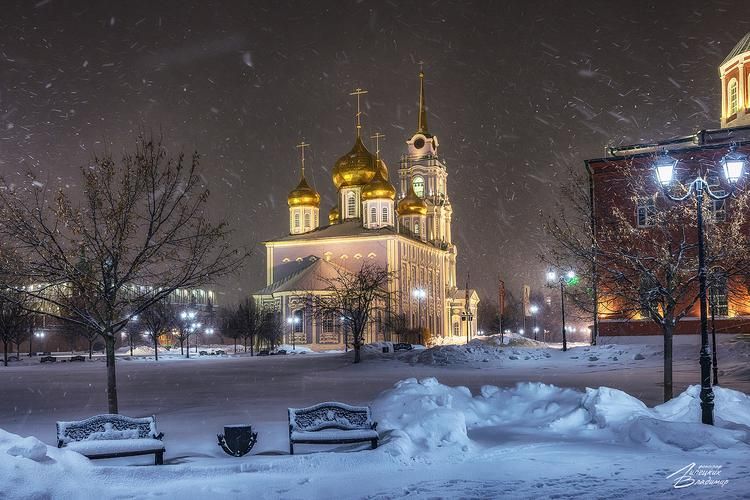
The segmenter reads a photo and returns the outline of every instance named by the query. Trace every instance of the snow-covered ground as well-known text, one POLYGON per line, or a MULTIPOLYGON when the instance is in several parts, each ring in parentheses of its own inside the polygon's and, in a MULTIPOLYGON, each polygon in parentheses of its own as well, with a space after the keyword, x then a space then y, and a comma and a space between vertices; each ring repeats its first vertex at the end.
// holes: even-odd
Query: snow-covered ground
MULTIPOLYGON (((699 422, 695 387, 668 404, 648 409, 660 400, 661 359, 658 348, 641 346, 576 347, 565 353, 542 345, 500 345, 490 338, 464 346, 447 346, 426 350, 383 355, 381 345, 367 350, 362 365, 351 366, 350 356, 342 353, 270 357, 204 357, 188 363, 118 361, 120 411, 128 416, 155 415, 167 450, 164 467, 133 467, 151 463, 153 456, 90 462, 69 451, 43 447, 36 440, 55 445, 54 421, 80 419, 105 410, 104 363, 14 365, 0 371, 0 439, 0 498, 58 497, 95 498, 162 496, 169 498, 401 498, 465 497, 474 498, 671 497, 746 498, 750 460, 750 403, 745 395, 728 388, 749 392, 747 343, 720 345, 722 388, 717 388, 717 428, 703 427, 699 422), (372 405, 383 442, 374 452, 357 445, 331 447, 299 446, 298 455, 288 456, 286 407, 310 405, 325 400, 372 405), (252 454, 239 459, 226 456, 215 443, 223 424, 251 423, 260 434, 252 454), (720 466, 710 478, 728 482, 675 489, 673 472, 692 465, 696 474, 700 466, 720 466)), ((676 393, 698 380, 697 351, 680 347, 675 354, 676 393)))

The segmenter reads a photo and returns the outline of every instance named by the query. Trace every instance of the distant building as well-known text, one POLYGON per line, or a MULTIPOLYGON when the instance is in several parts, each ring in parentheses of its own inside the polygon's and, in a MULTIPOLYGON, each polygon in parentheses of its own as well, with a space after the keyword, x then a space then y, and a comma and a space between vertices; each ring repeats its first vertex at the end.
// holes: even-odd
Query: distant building
POLYGON ((333 164, 332 179, 336 194, 336 204, 329 210, 327 224, 320 224, 320 194, 305 180, 303 151, 302 176, 297 187, 289 193, 289 235, 265 242, 267 285, 253 295, 264 307, 276 310, 283 319, 286 343, 304 344, 316 349, 342 347, 345 340, 344 323, 337 317, 321 317, 310 310, 309 294, 324 294, 330 282, 325 281, 342 269, 355 272, 367 261, 393 272, 390 293, 392 300, 375 313, 364 341, 392 340, 389 317, 401 316, 412 329, 429 329, 432 338, 441 343, 460 342, 476 335, 476 313, 479 300, 475 290, 459 289, 456 268, 457 249, 452 237, 452 207, 448 191, 448 168, 438 152, 438 138, 428 131, 424 89, 424 74, 420 72, 420 99, 417 129, 406 141, 406 150, 401 159, 398 172, 399 197, 389 178, 389 170, 377 151, 373 155, 362 142, 358 108, 356 134, 353 147, 333 164))
MULTIPOLYGON (((700 131, 690 135, 665 141, 610 148, 608 157, 586 160, 585 164, 589 174, 592 196, 592 213, 596 228, 606 225, 615 207, 630 210, 635 224, 643 234, 637 237, 648 238, 649 228, 652 224, 651 215, 657 209, 654 197, 633 201, 628 194, 623 196, 626 181, 617 175, 618 168, 627 165, 653 182, 654 194, 660 189, 656 182, 653 163, 656 155, 667 150, 670 156, 679 161, 680 173, 686 177, 708 172, 707 180, 712 181, 712 175, 719 178, 719 162, 733 144, 741 152, 750 155, 750 101, 748 93, 748 75, 750 71, 750 32, 735 47, 721 64, 719 70, 722 87, 722 129, 700 131)), ((661 329, 653 321, 638 314, 626 315, 600 308, 598 318, 599 338, 605 342, 643 341, 645 336, 661 336, 661 329)), ((730 296, 729 288, 725 282, 714 287, 717 333, 737 333, 750 331, 750 298, 747 293, 737 296, 730 296)), ((696 302, 689 315, 677 324, 675 341, 688 339, 687 334, 696 334, 699 330, 699 306, 696 302)), ((732 200, 717 202, 708 200, 716 221, 720 222, 731 216, 732 200)), ((738 289, 732 287, 736 295, 738 289)))

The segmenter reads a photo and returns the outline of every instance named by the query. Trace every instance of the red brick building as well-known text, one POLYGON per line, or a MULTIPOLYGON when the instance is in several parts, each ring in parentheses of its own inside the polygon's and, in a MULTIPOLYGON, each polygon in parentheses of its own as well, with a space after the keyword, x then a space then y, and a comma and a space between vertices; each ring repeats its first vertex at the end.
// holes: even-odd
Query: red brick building
MULTIPOLYGON (((654 196, 635 200, 626 188, 627 181, 620 172, 626 167, 644 179, 655 194, 660 191, 655 175, 654 162, 657 155, 667 151, 678 163, 679 176, 684 180, 692 180, 698 175, 720 178, 720 162, 734 144, 738 151, 750 156, 750 95, 748 91, 750 76, 750 32, 735 47, 721 64, 719 72, 722 86, 722 104, 721 129, 705 130, 686 136, 660 142, 610 148, 607 157, 586 160, 585 164, 589 177, 595 233, 609 222, 614 207, 632 212, 633 224, 642 235, 635 236, 648 238, 652 215, 657 208, 654 196)), ((608 301, 598 297, 599 308, 596 327, 601 342, 656 342, 662 332, 659 325, 637 313, 619 313, 603 305, 608 301)), ((750 333, 750 295, 738 287, 731 286, 715 290, 716 333, 750 333)), ((697 342, 699 327, 699 311, 697 302, 688 315, 679 322, 675 331, 675 342, 697 342)), ((718 221, 731 217, 732 201, 718 202, 706 200, 718 221)))

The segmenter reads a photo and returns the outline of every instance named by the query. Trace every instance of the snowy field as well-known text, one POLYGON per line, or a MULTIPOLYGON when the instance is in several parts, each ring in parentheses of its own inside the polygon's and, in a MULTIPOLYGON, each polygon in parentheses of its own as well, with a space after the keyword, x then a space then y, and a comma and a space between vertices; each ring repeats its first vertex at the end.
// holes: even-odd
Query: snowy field
MULTIPOLYGON (((152 359, 148 355, 118 358, 120 412, 129 416, 155 415, 166 447, 165 466, 151 467, 153 455, 91 462, 70 451, 55 448, 55 420, 77 420, 105 411, 104 362, 41 364, 19 363, 0 370, 0 437, 0 498, 178 498, 632 498, 646 495, 662 498, 746 498, 750 487, 750 409, 749 344, 742 342, 719 345, 722 389, 717 389, 717 428, 700 426, 695 387, 660 407, 661 354, 655 346, 578 346, 566 352, 524 340, 501 346, 491 339, 466 346, 449 346, 384 355, 376 345, 365 352, 363 363, 355 367, 343 353, 255 357, 242 356, 152 359), (287 406, 304 406, 328 400, 371 405, 381 433, 381 446, 373 452, 363 445, 320 447, 299 445, 295 456, 288 456, 287 406), (238 459, 225 455, 215 441, 224 424, 251 423, 259 434, 258 444, 249 455, 238 459), (692 464, 693 475, 681 480, 708 478, 715 482, 673 488, 686 471, 666 477, 692 464), (711 466, 712 476, 697 476, 711 466)), ((675 392, 679 395, 698 380, 697 348, 681 345, 676 349, 675 392)))

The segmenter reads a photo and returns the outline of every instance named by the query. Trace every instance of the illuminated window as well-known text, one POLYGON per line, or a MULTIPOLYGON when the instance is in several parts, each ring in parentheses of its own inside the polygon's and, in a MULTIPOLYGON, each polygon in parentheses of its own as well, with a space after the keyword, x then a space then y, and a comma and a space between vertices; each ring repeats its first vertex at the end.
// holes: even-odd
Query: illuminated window
POLYGON ((460 334, 460 325, 458 322, 454 322, 453 325, 453 336, 459 336, 460 334))
POLYGON ((294 215, 294 226, 295 228, 299 228, 300 226, 300 216, 299 212, 295 212, 294 215))
POLYGON ((424 196, 424 186, 425 188, 424 178, 421 176, 414 176, 412 183, 415 194, 420 197, 420 198, 424 196))
POLYGON ((334 331, 334 316, 332 312, 326 312, 323 317, 322 326, 322 331, 325 333, 330 333, 334 331))
POLYGON ((347 194, 347 218, 351 218, 356 217, 356 198, 355 193, 351 192, 347 194))
POLYGON ((305 225, 306 228, 309 228, 311 220, 310 213, 305 213, 304 217, 305 225))
POLYGON ((728 281, 726 273, 722 269, 713 270, 711 277, 711 285, 709 289, 709 304, 713 309, 715 316, 728 316, 729 312, 728 307, 728 281))
POLYGON ((414 232, 416 235, 420 235, 420 225, 418 221, 415 221, 414 224, 414 232))
POLYGON ((302 333, 304 329, 304 313, 301 309, 294 312, 293 326, 294 325, 293 329, 294 333, 302 333))
POLYGON ((382 212, 382 221, 383 223, 387 223, 388 221, 388 209, 387 207, 383 207, 382 212))
POLYGON ((371 206, 370 217, 370 222, 372 223, 376 223, 377 221, 377 209, 374 205, 372 208, 371 206))
POLYGON ((653 197, 647 199, 643 199, 638 202, 636 213, 637 217, 637 227, 648 227, 653 226, 655 222, 656 209, 653 197))
POLYGON ((738 83, 736 79, 732 79, 728 84, 727 97, 727 115, 730 116, 736 114, 738 111, 739 106, 738 103, 738 83))

